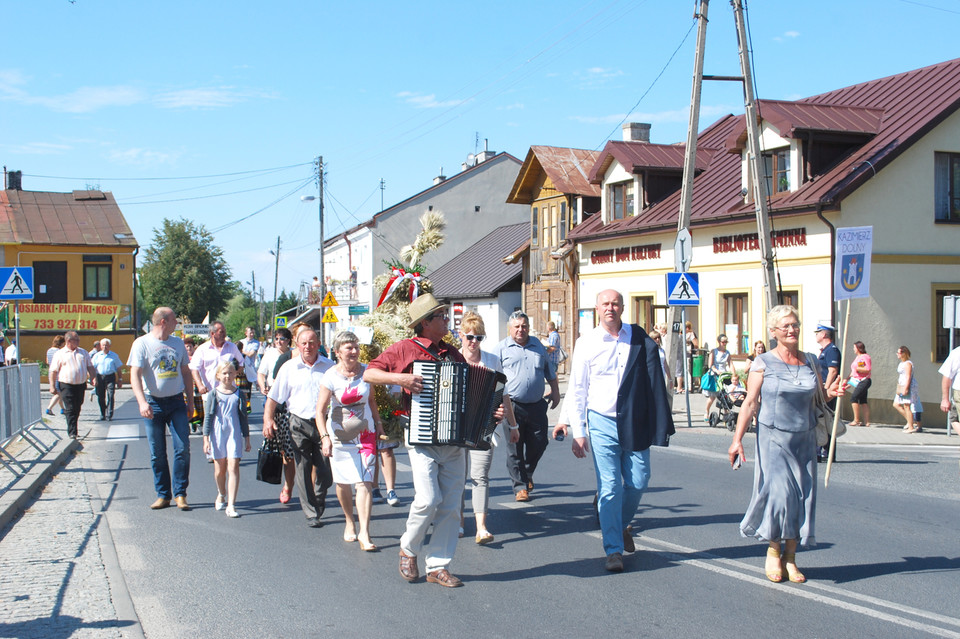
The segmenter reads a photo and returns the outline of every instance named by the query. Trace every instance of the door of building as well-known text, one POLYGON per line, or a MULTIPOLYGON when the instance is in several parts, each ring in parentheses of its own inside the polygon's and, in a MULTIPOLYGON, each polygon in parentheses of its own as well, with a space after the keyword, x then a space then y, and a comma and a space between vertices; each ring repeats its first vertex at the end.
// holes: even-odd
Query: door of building
POLYGON ((67 261, 34 261, 32 266, 34 270, 34 303, 64 303, 68 302, 67 291, 67 261))

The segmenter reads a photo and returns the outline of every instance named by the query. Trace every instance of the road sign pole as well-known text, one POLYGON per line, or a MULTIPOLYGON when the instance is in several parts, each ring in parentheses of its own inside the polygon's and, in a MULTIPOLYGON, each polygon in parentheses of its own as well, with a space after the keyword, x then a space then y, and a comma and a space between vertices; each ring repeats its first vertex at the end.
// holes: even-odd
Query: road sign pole
POLYGON ((686 316, 686 306, 681 306, 681 325, 684 332, 681 335, 682 357, 683 365, 682 376, 686 391, 685 395, 686 401, 687 424, 688 428, 692 428, 691 410, 690 403, 690 394, 692 391, 692 380, 690 377, 689 364, 686 349, 686 338, 685 334, 686 316))

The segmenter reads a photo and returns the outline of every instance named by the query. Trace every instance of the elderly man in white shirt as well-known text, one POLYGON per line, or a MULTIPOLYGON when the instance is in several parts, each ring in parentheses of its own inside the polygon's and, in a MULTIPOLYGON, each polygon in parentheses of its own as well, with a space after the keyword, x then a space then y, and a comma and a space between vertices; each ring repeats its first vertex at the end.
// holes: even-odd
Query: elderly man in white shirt
POLYGON ((572 451, 580 459, 592 450, 597 477, 598 505, 607 570, 613 572, 623 571, 623 552, 635 552, 631 523, 650 478, 650 445, 666 446, 674 431, 672 413, 656 343, 637 325, 624 324, 620 318, 623 308, 623 298, 616 290, 605 290, 598 295, 596 309, 600 324, 578 340, 574 351, 571 375, 560 423, 554 429, 554 437, 572 427, 573 434, 572 451))
POLYGON ((270 390, 265 407, 263 433, 265 438, 273 438, 276 434, 275 413, 278 405, 286 403, 290 415, 289 424, 294 447, 296 470, 295 480, 301 504, 309 527, 323 526, 319 520, 324 511, 327 491, 333 482, 329 459, 322 454, 322 440, 329 435, 320 435, 316 421, 317 402, 321 377, 334 364, 327 358, 319 355, 320 340, 315 330, 304 328, 297 334, 297 342, 300 358, 291 359, 281 367, 270 390), (312 471, 315 467, 317 472, 316 484, 312 478, 312 471))

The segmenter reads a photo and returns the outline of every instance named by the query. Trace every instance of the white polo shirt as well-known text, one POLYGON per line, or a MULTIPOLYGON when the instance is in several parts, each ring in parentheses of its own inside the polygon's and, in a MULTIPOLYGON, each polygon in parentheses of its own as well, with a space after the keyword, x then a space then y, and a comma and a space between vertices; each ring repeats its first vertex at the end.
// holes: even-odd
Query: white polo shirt
POLYGON ((286 403, 289 412, 305 420, 310 420, 316 418, 316 407, 323 374, 335 364, 329 359, 319 355, 312 367, 299 358, 292 359, 284 364, 280 369, 267 397, 280 404, 286 403))

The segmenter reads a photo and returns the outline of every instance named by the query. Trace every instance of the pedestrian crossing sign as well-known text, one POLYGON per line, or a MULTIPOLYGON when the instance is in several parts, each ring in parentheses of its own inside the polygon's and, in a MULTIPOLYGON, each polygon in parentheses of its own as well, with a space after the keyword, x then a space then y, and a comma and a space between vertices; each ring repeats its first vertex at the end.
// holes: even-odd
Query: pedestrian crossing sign
POLYGON ((699 282, 698 273, 667 272, 666 275, 667 285, 668 305, 674 306, 698 306, 700 302, 699 291, 699 282))
POLYGON ((286 328, 287 324, 287 317, 283 316, 275 316, 275 329, 286 328))
POLYGON ((322 319, 322 323, 336 323, 339 321, 336 315, 331 307, 328 307, 322 319))
POLYGON ((0 290, 0 300, 8 301, 23 300, 30 300, 34 298, 33 286, 34 282, 33 267, 16 266, 14 267, 6 267, 0 268, 0 280, 3 284, 0 290))
POLYGON ((321 304, 322 307, 335 307, 339 306, 339 304, 331 292, 328 291, 321 304))

